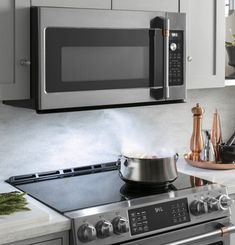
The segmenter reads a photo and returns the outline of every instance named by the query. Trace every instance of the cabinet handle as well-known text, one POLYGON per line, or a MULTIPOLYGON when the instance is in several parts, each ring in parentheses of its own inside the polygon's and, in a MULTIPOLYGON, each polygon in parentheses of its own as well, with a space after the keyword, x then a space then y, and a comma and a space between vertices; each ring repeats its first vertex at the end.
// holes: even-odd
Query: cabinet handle
POLYGON ((191 57, 193 56, 188 56, 187 59, 188 62, 191 62, 193 58, 191 57))
POLYGON ((20 62, 21 66, 30 66, 31 64, 30 60, 25 59, 21 59, 20 62))

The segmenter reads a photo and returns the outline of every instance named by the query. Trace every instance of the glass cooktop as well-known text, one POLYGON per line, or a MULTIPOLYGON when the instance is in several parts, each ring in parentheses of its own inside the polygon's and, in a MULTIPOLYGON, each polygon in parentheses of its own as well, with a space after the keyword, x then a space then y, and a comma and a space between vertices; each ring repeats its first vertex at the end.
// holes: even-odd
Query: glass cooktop
POLYGON ((131 186, 127 184, 120 178, 117 163, 104 163, 106 164, 101 164, 83 167, 67 169, 55 171, 10 177, 7 182, 31 196, 37 199, 45 204, 62 213, 106 204, 118 202, 129 199, 150 195, 155 195, 162 193, 179 190, 210 184, 211 182, 180 173, 177 179, 169 185, 151 188, 143 188, 140 186, 131 186))

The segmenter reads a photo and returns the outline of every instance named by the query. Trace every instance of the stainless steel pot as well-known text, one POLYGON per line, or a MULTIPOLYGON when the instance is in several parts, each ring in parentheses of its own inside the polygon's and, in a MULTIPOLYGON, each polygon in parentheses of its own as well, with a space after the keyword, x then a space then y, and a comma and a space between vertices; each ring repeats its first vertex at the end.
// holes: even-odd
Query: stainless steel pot
POLYGON ((163 185, 170 182, 173 182, 178 176, 176 165, 176 161, 178 160, 178 154, 171 157, 157 158, 149 159, 151 158, 138 158, 123 156, 119 158, 120 165, 119 170, 120 176, 125 182, 133 184, 150 185, 163 185))

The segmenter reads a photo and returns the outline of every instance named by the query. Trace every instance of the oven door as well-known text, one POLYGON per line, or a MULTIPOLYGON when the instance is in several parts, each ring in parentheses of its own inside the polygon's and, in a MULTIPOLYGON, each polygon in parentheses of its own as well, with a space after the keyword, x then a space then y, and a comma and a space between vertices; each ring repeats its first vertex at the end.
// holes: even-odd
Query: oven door
POLYGON ((148 12, 92 10, 61 8, 32 8, 32 72, 32 80, 36 81, 37 110, 62 108, 96 106, 133 103, 152 102, 159 100, 183 100, 185 96, 185 86, 183 81, 170 88, 167 80, 169 76, 168 71, 169 40, 162 35, 161 25, 157 22, 150 25, 151 21, 158 17, 169 20, 170 28, 177 30, 185 30, 185 15, 176 13, 148 12))
MULTIPOLYGON (((222 219, 219 221, 213 221, 205 223, 190 227, 188 227, 173 231, 141 239, 130 242, 124 243, 122 244, 131 245, 187 245, 230 245, 230 235, 221 236, 221 230, 222 224, 229 224, 229 219, 222 219)), ((235 228, 230 224, 229 226, 233 227, 233 233, 235 228)))

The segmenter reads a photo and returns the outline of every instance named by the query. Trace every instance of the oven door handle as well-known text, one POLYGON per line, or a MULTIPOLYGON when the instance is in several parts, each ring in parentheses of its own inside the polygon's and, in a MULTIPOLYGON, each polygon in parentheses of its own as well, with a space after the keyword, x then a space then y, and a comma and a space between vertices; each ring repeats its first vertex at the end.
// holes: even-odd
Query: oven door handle
POLYGON ((166 245, 181 245, 191 243, 197 242, 201 240, 210 238, 215 237, 219 237, 227 235, 229 235, 235 232, 235 228, 234 224, 233 226, 226 227, 221 225, 221 228, 218 229, 214 231, 206 233, 199 235, 184 239, 180 240, 171 243, 163 244, 166 245))
MULTIPOLYGON (((169 39, 170 31, 169 33, 170 26, 170 22, 169 18, 157 17, 151 21, 151 28, 157 29, 161 29, 162 30, 163 42, 163 84, 162 88, 156 88, 154 87, 150 88, 150 96, 156 99, 167 99, 170 97, 169 90, 169 39)), ((156 51, 156 39, 154 42, 154 59, 153 63, 154 65, 153 69, 154 73, 154 85, 155 87, 157 83, 156 80, 157 79, 156 68, 157 62, 156 62, 158 54, 156 51)), ((156 38, 156 34, 155 32, 154 39, 156 38)))

